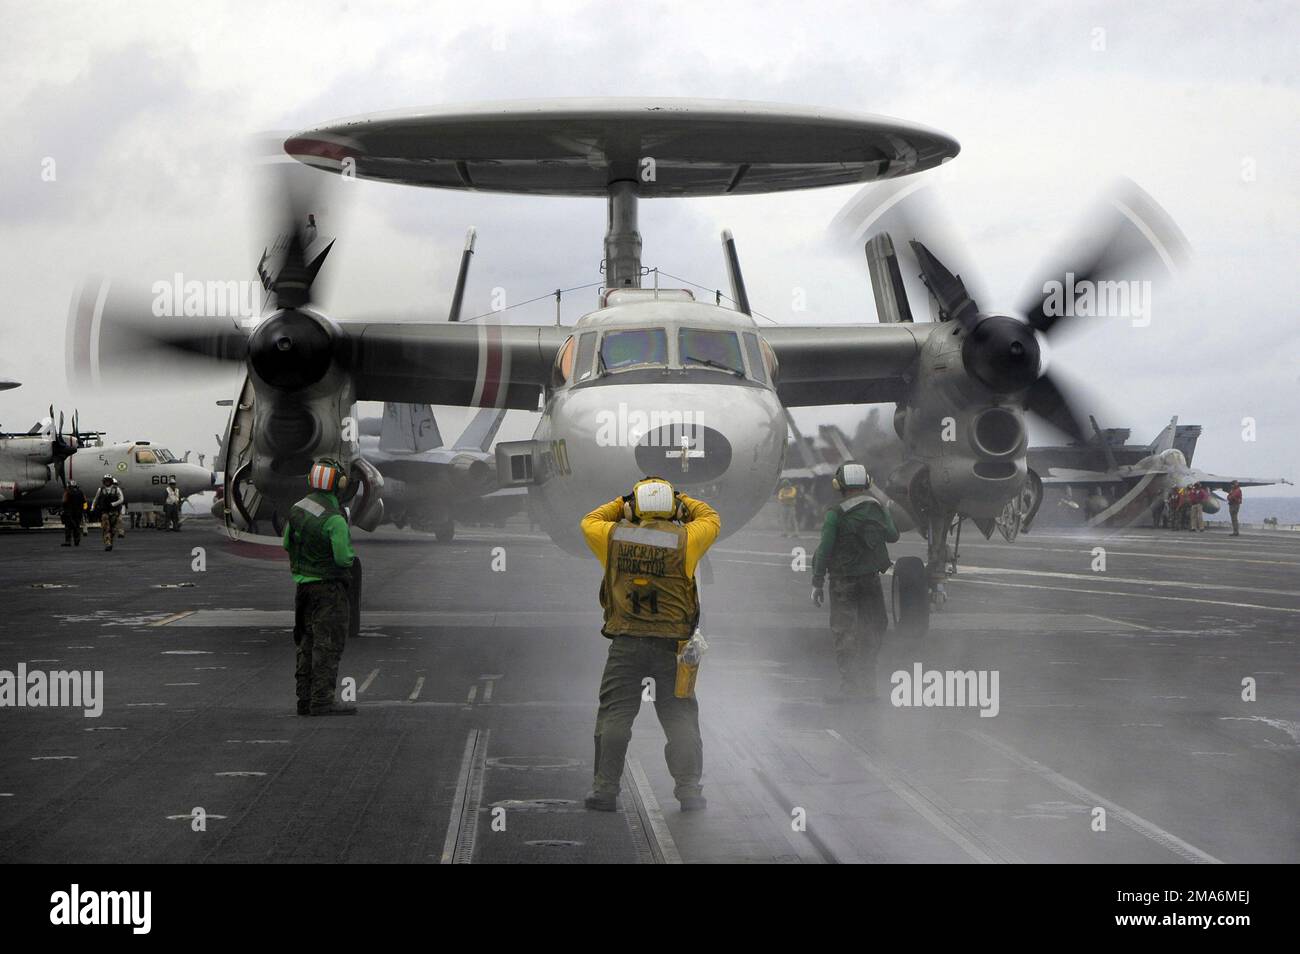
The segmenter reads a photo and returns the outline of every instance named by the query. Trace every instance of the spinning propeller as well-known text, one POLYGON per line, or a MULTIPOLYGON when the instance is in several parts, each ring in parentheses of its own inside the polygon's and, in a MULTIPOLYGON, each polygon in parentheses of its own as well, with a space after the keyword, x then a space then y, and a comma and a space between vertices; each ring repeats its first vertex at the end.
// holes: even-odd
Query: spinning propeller
POLYGON ((1043 341, 1061 333, 1061 328, 1088 318, 1072 314, 1072 303, 1065 300, 1071 289, 1092 289, 1095 301, 1100 289, 1128 288, 1158 273, 1171 273, 1187 255, 1187 242, 1165 211, 1133 182, 1121 181, 1100 200, 1086 222, 1035 276, 1017 312, 1025 318, 981 311, 978 301, 984 296, 971 279, 974 269, 964 268, 967 279, 948 267, 965 262, 964 248, 936 205, 912 183, 895 182, 863 190, 834 221, 833 232, 858 239, 886 228, 905 239, 931 298, 936 320, 957 322, 963 330, 962 361, 970 377, 998 396, 1017 395, 1022 406, 1078 441, 1087 439, 1087 410, 1095 404, 1082 398, 1077 387, 1065 385, 1060 375, 1044 370, 1043 341))

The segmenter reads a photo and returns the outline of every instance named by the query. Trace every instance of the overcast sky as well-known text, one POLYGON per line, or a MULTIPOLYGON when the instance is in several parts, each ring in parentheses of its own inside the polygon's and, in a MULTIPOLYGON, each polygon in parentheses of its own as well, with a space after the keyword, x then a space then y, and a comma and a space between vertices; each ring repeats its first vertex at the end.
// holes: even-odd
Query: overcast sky
MULTIPOLYGON (((264 241, 250 184, 248 146, 261 132, 300 129, 358 113, 482 100, 562 96, 672 96, 738 98, 834 107, 893 116, 937 127, 960 140, 963 152, 931 189, 966 236, 991 308, 1012 308, 1043 252, 1066 235, 1090 200, 1118 174, 1133 178, 1171 214, 1193 247, 1192 264, 1155 300, 1149 327, 1109 321, 1052 349, 1054 364, 1087 383, 1103 402, 1103 424, 1128 426, 1145 442, 1173 416, 1205 426, 1196 464, 1218 472, 1300 479, 1297 228, 1300 217, 1300 107, 1296 75, 1300 6, 1294 3, 653 3, 269 3, 10 4, 0 36, 0 236, 0 281, 6 294, 0 376, 24 381, 22 389, 0 394, 0 427, 26 427, 48 405, 81 406, 83 425, 211 454, 233 378, 191 382, 184 390, 144 380, 130 394, 90 399, 66 383, 63 347, 69 299, 79 278, 96 271, 148 284, 178 270, 199 279, 249 278, 264 241), (1242 418, 1256 421, 1257 441, 1242 440, 1242 418)), ((475 195, 356 182, 324 218, 340 238, 324 276, 327 309, 336 314, 445 314, 465 227, 478 226, 479 242, 466 313, 486 312, 494 286, 514 301, 598 279, 605 211, 602 201, 475 195)), ((717 232, 735 231, 754 307, 782 322, 862 322, 875 317, 861 251, 827 241, 827 225, 855 190, 843 188, 797 194, 641 203, 644 262, 709 287, 726 287, 717 232), (807 311, 794 312, 795 288, 806 294, 807 311)), ((863 412, 839 408, 797 412, 802 427, 833 419, 850 429, 863 412)), ((513 411, 502 437, 528 436, 534 418, 513 411)), ((566 324, 593 305, 594 289, 565 302, 566 324)), ((512 321, 553 322, 552 304, 512 317, 512 321)), ((454 436, 464 413, 439 411, 445 436, 454 436)))

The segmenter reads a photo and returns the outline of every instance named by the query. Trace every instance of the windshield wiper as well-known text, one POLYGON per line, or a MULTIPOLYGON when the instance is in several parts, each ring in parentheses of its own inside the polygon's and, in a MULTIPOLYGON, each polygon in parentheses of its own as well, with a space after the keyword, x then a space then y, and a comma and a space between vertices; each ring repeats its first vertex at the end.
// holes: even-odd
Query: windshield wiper
POLYGON ((743 371, 717 361, 713 359, 703 358, 699 358, 687 355, 682 357, 683 362, 689 362, 710 367, 729 372, 739 377, 744 377, 743 371))

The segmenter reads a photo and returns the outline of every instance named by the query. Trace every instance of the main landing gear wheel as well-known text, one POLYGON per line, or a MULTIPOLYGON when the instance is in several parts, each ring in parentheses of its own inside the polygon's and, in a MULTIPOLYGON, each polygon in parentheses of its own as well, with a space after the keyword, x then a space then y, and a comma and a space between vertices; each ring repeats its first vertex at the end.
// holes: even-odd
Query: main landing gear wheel
POLYGON ((453 520, 450 520, 437 524, 434 529, 436 538, 439 543, 448 543, 453 540, 455 533, 455 524, 453 520))
POLYGON ((916 557, 903 557, 896 561, 893 568, 891 591, 891 605, 895 629, 904 636, 917 637, 924 636, 928 632, 930 609, 930 596, 926 569, 923 561, 916 557))

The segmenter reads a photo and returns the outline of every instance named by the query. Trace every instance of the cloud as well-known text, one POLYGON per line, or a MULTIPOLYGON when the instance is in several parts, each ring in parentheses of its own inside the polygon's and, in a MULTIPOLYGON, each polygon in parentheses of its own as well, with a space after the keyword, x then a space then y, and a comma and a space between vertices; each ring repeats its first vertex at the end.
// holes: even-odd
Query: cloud
MULTIPOLYGON (((0 281, 7 292, 0 373, 28 383, 4 396, 4 418, 25 420, 50 401, 72 403, 63 379, 63 324, 75 281, 92 269, 153 280, 179 269, 205 278, 250 279, 268 227, 247 162, 249 142, 262 131, 305 128, 355 113, 466 101, 561 96, 668 95, 776 100, 884 113, 932 125, 958 136, 964 150, 940 190, 996 307, 1013 305, 1044 249, 1069 230, 1079 210, 1115 173, 1129 174, 1156 197, 1186 232, 1198 257, 1146 328, 1107 327, 1056 348, 1054 358, 1114 403, 1115 422, 1152 435, 1172 416, 1207 426, 1199 454, 1208 466, 1296 476, 1300 426, 1296 421, 1294 223, 1300 215, 1298 106, 1292 52, 1300 11, 1285 3, 1252 3, 1227 15, 1214 4, 1140 7, 1114 2, 1059 5, 825 3, 728 5, 535 3, 461 5, 412 3, 234 4, 200 10, 153 2, 105 10, 90 4, 11 10, 0 46, 0 113, 9 141, 0 164, 0 281), (1259 441, 1244 445, 1238 433, 1246 415, 1259 419, 1259 441), (57 182, 40 182, 40 159, 58 160, 57 182)), ((444 314, 466 226, 480 228, 466 311, 485 310, 495 288, 513 302, 598 278, 605 210, 599 201, 457 194, 358 182, 322 216, 341 238, 322 279, 330 307, 341 314, 444 314)), ((641 204, 646 262, 710 288, 725 285, 717 232, 734 229, 755 306, 781 321, 866 321, 874 313, 861 249, 828 250, 824 229, 852 189, 641 204), (809 310, 794 311, 798 288, 809 310)), ((175 447, 206 447, 224 422, 223 386, 96 404, 82 418, 120 437, 152 436, 175 447)), ((802 426, 833 419, 852 431, 863 409, 797 412, 802 426)), ((594 304, 594 290, 566 297, 566 323, 594 304)), ((553 321, 552 302, 518 309, 516 320, 553 321)), ((530 429, 530 416, 511 414, 509 437, 530 429)))

